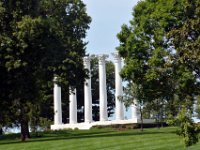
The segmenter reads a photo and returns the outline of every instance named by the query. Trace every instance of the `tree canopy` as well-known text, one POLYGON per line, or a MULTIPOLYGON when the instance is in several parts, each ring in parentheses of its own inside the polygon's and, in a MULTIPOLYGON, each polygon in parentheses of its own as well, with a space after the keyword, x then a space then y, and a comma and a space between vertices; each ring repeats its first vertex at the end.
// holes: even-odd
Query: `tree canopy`
MULTIPOLYGON (((193 111, 193 104, 200 92, 199 87, 199 57, 200 47, 199 43, 200 35, 199 37, 200 29, 199 31, 200 21, 200 2, 197 0, 166 0, 144 0, 139 2, 134 8, 132 14, 134 18, 130 21, 130 25, 123 25, 120 32, 117 36, 120 42, 119 46, 117 48, 120 54, 125 60, 125 65, 121 73, 121 75, 124 79, 129 81, 129 89, 134 86, 136 87, 134 97, 137 97, 139 102, 151 103, 155 101, 159 100, 159 105, 162 103, 164 107, 169 109, 166 115, 171 115, 176 116, 184 106, 191 114, 193 111)), ((131 101, 133 102, 133 97, 131 101)))
POLYGON ((125 65, 121 73, 123 78, 143 87, 145 96, 148 100, 161 99, 171 99, 176 93, 183 103, 195 97, 193 96, 199 94, 199 86, 198 65, 199 61, 197 52, 199 52, 199 16, 199 1, 192 1, 183 0, 179 1, 173 0, 166 1, 162 0, 146 0, 144 1, 140 1, 133 10, 133 20, 130 21, 130 26, 126 25, 123 25, 121 31, 118 35, 120 43, 118 50, 121 56, 125 58, 125 65), (196 48, 192 49, 188 47, 189 45, 196 48), (184 34, 184 38, 181 34, 184 34))
POLYGON ((9 0, 7 1, 0 1, 0 71, 0 89, 2 94, 0 95, 1 107, 7 109, 0 109, 1 113, 1 124, 3 123, 2 114, 10 112, 9 116, 13 116, 13 121, 21 124, 21 129, 23 138, 26 138, 28 130, 27 130, 30 117, 31 108, 36 105, 39 101, 44 100, 50 93, 47 89, 52 88, 52 84, 53 76, 59 76, 59 84, 67 91, 69 86, 75 86, 84 81, 86 74, 83 66, 82 57, 85 56, 85 45, 88 44, 83 41, 86 35, 86 30, 89 29, 89 23, 91 22, 91 18, 87 15, 84 3, 80 0, 61 0, 57 1, 45 0, 9 0))

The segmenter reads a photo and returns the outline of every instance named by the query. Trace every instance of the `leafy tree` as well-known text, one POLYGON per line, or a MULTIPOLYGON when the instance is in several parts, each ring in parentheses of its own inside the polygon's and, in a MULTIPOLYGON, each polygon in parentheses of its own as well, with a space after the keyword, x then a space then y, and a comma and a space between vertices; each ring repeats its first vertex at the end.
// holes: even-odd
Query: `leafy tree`
POLYGON ((197 87, 196 81, 197 81, 194 75, 185 65, 181 65, 176 58, 178 51, 177 49, 174 49, 173 40, 168 38, 168 33, 174 29, 182 26, 185 22, 185 20, 181 18, 182 14, 184 17, 184 9, 185 1, 180 1, 178 2, 173 0, 167 1, 157 1, 147 0, 139 2, 135 8, 133 13, 134 19, 130 22, 130 26, 124 25, 122 27, 122 31, 117 35, 120 41, 120 45, 118 48, 120 55, 125 58, 125 66, 122 72, 122 76, 124 79, 133 81, 136 85, 142 85, 146 91, 144 96, 150 98, 150 100, 158 99, 165 100, 171 100, 175 93, 177 94, 181 102, 186 103, 190 101, 193 101, 194 87, 197 87))
MULTIPOLYGON (((196 0, 193 1, 189 0, 185 0, 184 2, 182 14, 178 14, 178 18, 182 18, 180 25, 176 27, 172 28, 172 30, 168 33, 168 37, 169 37, 172 43, 172 44, 176 50, 176 55, 177 63, 180 65, 184 66, 184 67, 195 75, 195 79, 199 79, 200 75, 200 70, 199 66, 200 62, 200 53, 199 49, 200 47, 200 35, 199 37, 200 31, 199 27, 200 23, 200 17, 199 19, 200 12, 199 7, 200 9, 200 2, 196 0)), ((198 85, 195 90, 199 93, 199 82, 195 83, 198 85)), ((177 2, 176 2, 174 7, 178 7, 179 3, 177 2)))
POLYGON ((0 31, 1 32, 0 39, 0 53, 1 63, 0 69, 5 70, 3 73, 7 80, 6 81, 2 81, 6 88, 9 93, 6 97, 0 97, 2 101, 9 102, 10 105, 6 105, 13 115, 12 122, 21 124, 21 129, 22 141, 31 135, 29 135, 29 123, 31 116, 31 109, 38 104, 40 104, 42 98, 46 96, 46 88, 52 87, 52 80, 54 75, 59 76, 59 82, 63 88, 63 89, 68 90, 68 86, 74 86, 79 83, 77 79, 84 80, 85 74, 83 67, 82 58, 85 54, 85 47, 86 43, 82 40, 86 35, 86 31, 89 27, 88 25, 91 21, 90 17, 86 14, 85 6, 81 0, 66 0, 56 1, 44 0, 40 1, 36 0, 22 1, 16 0, 0 1, 0 14, 1 18, 0 31))
POLYGON ((147 106, 147 103, 152 104, 158 99, 160 103, 156 103, 157 108, 163 101, 169 101, 173 97, 175 84, 172 74, 173 69, 169 60, 171 51, 172 51, 168 45, 168 42, 166 38, 167 27, 172 26, 175 19, 169 14, 166 12, 170 12, 173 7, 172 1, 157 1, 147 0, 145 1, 140 1, 134 9, 133 12, 133 19, 130 23, 130 26, 124 25, 123 24, 121 32, 117 35, 121 45, 117 48, 120 54, 125 60, 125 65, 121 73, 123 78, 131 83, 136 85, 139 89, 135 91, 134 95, 138 95, 138 100, 147 106), (166 28, 162 28, 165 24, 166 28), (162 13, 159 12, 162 10, 162 13))
POLYGON ((134 83, 129 83, 125 89, 124 87, 124 92, 122 96, 118 98, 124 102, 124 103, 126 107, 130 106, 131 104, 136 105, 139 110, 141 123, 141 131, 143 131, 143 127, 144 111, 145 103, 147 99, 144 96, 144 94, 141 86, 138 86, 134 83))
POLYGON ((120 42, 118 49, 119 53, 125 60, 125 65, 121 73, 123 78, 131 83, 135 83, 137 87, 141 87, 141 90, 136 93, 136 95, 143 93, 141 99, 145 99, 145 103, 153 103, 156 99, 160 101, 159 105, 164 103, 170 114, 177 117, 177 113, 182 109, 182 105, 186 106, 186 109, 192 113, 193 109, 192 107, 196 96, 199 92, 199 48, 199 9, 199 1, 181 0, 180 1, 174 0, 145 0, 140 2, 133 8, 133 19, 130 21, 130 25, 123 25, 120 33, 117 35, 120 42))
MULTIPOLYGON (((193 102, 199 94, 199 65, 200 61, 199 56, 199 51, 200 47, 199 43, 200 35, 199 37, 200 29, 199 31, 200 20, 198 16, 200 15, 200 3, 199 1, 195 1, 185 0, 184 3, 182 14, 182 22, 176 28, 172 28, 172 30, 168 32, 168 37, 170 40, 173 46, 176 50, 176 54, 171 56, 175 61, 174 66, 176 69, 177 80, 179 84, 179 90, 177 91, 178 95, 180 98, 185 100, 186 107, 192 111, 194 110, 191 107, 193 102), (190 108, 187 107, 189 106, 190 108)), ((179 3, 175 3, 176 8, 178 4, 179 3)), ((180 17, 180 14, 177 15, 180 17)))
POLYGON ((177 133, 178 135, 183 137, 183 142, 184 140, 185 147, 188 147, 192 145, 197 143, 199 140, 199 136, 200 130, 199 126, 195 124, 191 118, 191 114, 189 113, 185 107, 183 107, 179 113, 177 118, 176 118, 174 122, 175 124, 180 126, 180 127, 177 131, 177 133))

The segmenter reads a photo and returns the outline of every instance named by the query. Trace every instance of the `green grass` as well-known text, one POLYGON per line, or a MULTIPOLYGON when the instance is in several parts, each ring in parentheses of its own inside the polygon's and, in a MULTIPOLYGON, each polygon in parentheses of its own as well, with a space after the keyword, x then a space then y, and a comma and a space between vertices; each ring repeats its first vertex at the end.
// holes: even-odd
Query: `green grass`
MULTIPOLYGON (((102 129, 80 130, 74 130, 76 131, 68 130, 46 133, 45 132, 43 136, 38 138, 34 137, 29 139, 25 142, 21 142, 18 135, 8 135, 4 138, 0 140, 0 150, 184 150, 183 142, 182 142, 180 137, 175 134, 176 128, 159 128, 161 129, 154 128, 151 129, 146 129, 142 132, 138 129, 127 130, 123 131, 111 129, 102 129)), ((192 150, 200 150, 200 142, 188 149, 192 150)))

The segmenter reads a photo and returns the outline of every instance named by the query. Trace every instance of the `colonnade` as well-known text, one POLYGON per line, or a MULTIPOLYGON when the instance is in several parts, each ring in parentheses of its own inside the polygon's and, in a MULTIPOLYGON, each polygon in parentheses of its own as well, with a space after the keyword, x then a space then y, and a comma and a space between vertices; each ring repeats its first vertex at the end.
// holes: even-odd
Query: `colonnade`
MULTIPOLYGON (((98 55, 99 75, 99 98, 100 122, 108 121, 107 103, 107 99, 106 78, 106 58, 108 58, 108 55, 98 55)), ((118 53, 113 53, 114 58, 115 70, 115 108, 115 120, 118 121, 123 120, 125 119, 124 114, 124 104, 119 99, 119 95, 120 97, 123 93, 123 89, 122 80, 119 73, 121 69, 121 65, 122 61, 118 53)), ((92 117, 92 102, 91 83, 90 62, 90 56, 85 56, 83 62, 84 62, 84 66, 89 72, 89 78, 85 80, 84 87, 84 121, 85 123, 89 123, 93 122, 92 117)), ((61 97, 61 88, 56 82, 56 76, 54 79, 54 125, 61 125, 62 123, 62 116, 61 97)), ((77 122, 77 104, 76 93, 76 89, 71 89, 70 87, 69 106, 69 124, 76 124, 77 122)), ((137 106, 133 104, 132 109, 132 119, 138 118, 137 113, 137 106)))

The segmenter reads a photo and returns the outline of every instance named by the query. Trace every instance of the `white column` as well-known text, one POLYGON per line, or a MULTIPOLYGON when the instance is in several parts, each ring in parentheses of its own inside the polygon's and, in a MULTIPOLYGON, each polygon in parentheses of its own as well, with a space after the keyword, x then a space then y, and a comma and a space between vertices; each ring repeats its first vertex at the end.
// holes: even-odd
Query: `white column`
POLYGON ((114 58, 115 70, 115 103, 116 107, 115 112, 116 116, 116 120, 124 120, 124 106, 123 101, 122 103, 119 99, 119 96, 122 96, 123 92, 123 88, 122 81, 120 74, 121 68, 121 58, 117 52, 115 53, 113 53, 114 58))
POLYGON ((87 68, 88 72, 89 78, 85 80, 84 87, 84 121, 87 123, 92 122, 92 102, 91 87, 91 79, 90 64, 90 57, 88 56, 86 57, 84 57, 84 66, 86 70, 87 68))
POLYGON ((58 125, 62 124, 62 111, 61 96, 61 87, 56 83, 57 79, 57 77, 54 77, 54 125, 58 125))
POLYGON ((107 96, 106 81, 106 75, 105 60, 108 56, 106 55, 100 55, 98 56, 99 62, 99 91, 100 91, 99 95, 100 107, 99 105, 100 109, 100 121, 106 121, 108 120, 107 107, 107 96))
POLYGON ((77 123, 77 100, 76 93, 76 89, 72 90, 70 88, 70 93, 69 98, 70 102, 69 103, 69 111, 70 109, 69 116, 69 122, 70 124, 74 124, 77 123))
POLYGON ((131 104, 132 114, 132 119, 136 119, 137 117, 137 120, 139 116, 138 115, 138 111, 137 100, 135 98, 134 101, 132 105, 131 104))

